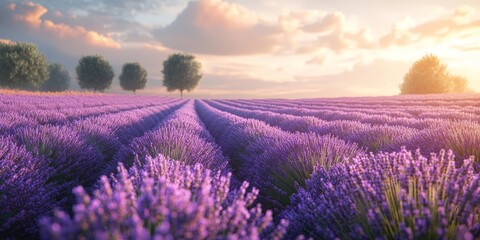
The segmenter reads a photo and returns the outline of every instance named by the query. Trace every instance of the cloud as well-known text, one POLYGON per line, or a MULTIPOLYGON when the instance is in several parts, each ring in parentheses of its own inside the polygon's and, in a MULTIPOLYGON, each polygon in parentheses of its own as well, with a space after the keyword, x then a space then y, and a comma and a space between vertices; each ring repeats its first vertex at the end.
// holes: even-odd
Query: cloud
POLYGON ((157 29, 156 34, 158 40, 168 47, 177 50, 203 54, 222 55, 240 55, 272 52, 281 39, 282 29, 277 25, 267 23, 259 18, 256 14, 237 4, 226 2, 222 0, 200 0, 189 2, 188 6, 180 13, 172 23, 163 28, 157 29))
POLYGON ((134 16, 139 13, 154 12, 162 8, 178 4, 181 1, 175 0, 160 0, 162 1, 154 0, 98 0, 94 1, 88 0, 64 0, 60 1, 42 0, 37 0, 35 1, 50 9, 54 7, 61 12, 78 12, 78 10, 83 10, 83 12, 92 13, 90 12, 102 13, 103 15, 116 16, 127 18, 134 16))
POLYGON ((306 64, 320 65, 324 65, 325 64, 327 59, 326 56, 322 55, 321 56, 317 56, 310 59, 306 61, 306 64))
POLYGON ((380 41, 381 46, 385 47, 392 46, 404 46, 417 43, 421 43, 423 41, 433 40, 437 42, 441 42, 450 39, 463 38, 466 36, 478 36, 478 31, 480 31, 480 19, 476 14, 476 9, 467 5, 462 5, 455 10, 449 15, 445 16, 408 27, 402 27, 403 20, 393 26, 390 32, 382 37, 380 41))
POLYGON ((14 3, 9 3, 9 8, 14 14, 15 19, 24 21, 29 24, 36 27, 40 26, 42 22, 41 18, 48 10, 44 7, 40 5, 36 4, 32 2, 27 2, 17 7, 18 6, 14 3))
POLYGON ((266 21, 253 12, 238 4, 227 2, 223 0, 200 0, 198 1, 190 1, 187 6, 176 18, 173 22, 164 27, 156 29, 154 35, 165 46, 176 50, 209 55, 244 55, 268 53, 281 54, 307 54, 315 52, 321 49, 328 49, 336 53, 340 53, 348 49, 355 49, 359 48, 368 49, 375 48, 377 44, 373 38, 368 27, 359 27, 355 21, 347 18, 342 12, 322 13, 316 10, 298 11, 280 15, 277 21, 266 21))
POLYGON ((79 40, 92 46, 111 48, 119 48, 121 47, 120 43, 108 36, 94 31, 91 31, 81 26, 73 26, 62 23, 57 23, 47 19, 42 18, 49 10, 42 5, 30 2, 26 2, 21 4, 9 3, 7 8, 1 14, 4 14, 7 19, 5 24, 0 23, 0 28, 13 28, 9 30, 14 30, 16 25, 23 25, 22 28, 31 28, 26 31, 36 31, 38 35, 46 39, 61 39, 64 41, 78 42, 79 40), (12 23, 12 26, 7 24, 12 23))
POLYGON ((452 46, 455 48, 461 51, 480 51, 480 44, 476 43, 477 44, 460 45, 452 46))
POLYGON ((371 34, 369 27, 360 27, 356 21, 348 18, 344 13, 338 11, 320 14, 317 10, 313 10, 308 12, 292 13, 287 16, 288 23, 294 23, 297 30, 294 32, 296 41, 294 45, 296 54, 306 54, 313 53, 322 49, 328 49, 338 54, 350 49, 371 49, 377 47, 377 43, 371 34))
POLYGON ((60 23, 71 26, 80 26, 93 32, 102 33, 107 33, 107 37, 113 38, 118 42, 123 42, 121 43, 129 42, 150 41, 154 40, 153 36, 150 34, 151 29, 136 21, 134 17, 124 19, 118 16, 97 11, 92 10, 85 14, 77 14, 70 12, 49 11, 42 17, 53 22, 60 23))
POLYGON ((340 12, 337 11, 329 14, 312 23, 308 23, 301 28, 306 32, 319 33, 331 32, 338 29, 343 29, 345 25, 345 15, 340 12))

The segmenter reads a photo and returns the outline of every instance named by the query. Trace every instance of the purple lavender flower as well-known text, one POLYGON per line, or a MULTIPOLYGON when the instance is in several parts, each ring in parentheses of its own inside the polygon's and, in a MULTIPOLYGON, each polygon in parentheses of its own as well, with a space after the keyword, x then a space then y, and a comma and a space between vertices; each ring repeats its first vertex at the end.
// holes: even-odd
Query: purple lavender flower
POLYGON ((113 238, 128 239, 221 239, 225 238, 248 239, 257 239, 261 238, 280 239, 285 231, 286 222, 282 221, 278 226, 274 228, 271 210, 263 213, 259 205, 252 206, 258 192, 255 188, 248 190, 248 183, 244 182, 241 187, 229 192, 230 175, 223 176, 218 173, 212 175, 211 171, 199 164, 188 166, 181 162, 169 159, 160 155, 154 159, 147 157, 143 166, 137 164, 127 171, 120 163, 117 175, 109 179, 102 177, 100 186, 91 197, 81 186, 74 189, 77 200, 72 217, 61 211, 57 211, 52 218, 42 218, 41 223, 41 238, 46 239, 65 239, 90 238, 109 239, 113 238))
POLYGON ((328 170, 320 166, 308 181, 305 188, 291 198, 292 203, 281 215, 291 222, 287 235, 292 237, 302 234, 308 237, 333 239, 337 237, 343 239, 372 239, 376 238, 389 239, 463 239, 466 235, 476 238, 480 237, 478 230, 480 215, 480 175, 473 170, 472 159, 466 159, 461 168, 456 168, 452 152, 441 151, 439 155, 433 155, 429 158, 422 157, 418 151, 413 155, 402 148, 402 152, 384 153, 357 156, 349 163, 341 163, 328 170))

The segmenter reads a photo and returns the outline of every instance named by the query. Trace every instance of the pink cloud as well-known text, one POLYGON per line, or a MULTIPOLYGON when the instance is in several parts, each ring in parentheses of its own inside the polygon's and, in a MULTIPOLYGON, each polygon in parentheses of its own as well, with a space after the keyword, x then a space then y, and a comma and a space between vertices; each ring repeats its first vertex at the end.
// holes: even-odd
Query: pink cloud
POLYGON ((189 2, 188 6, 182 11, 172 23, 164 28, 160 29, 156 32, 157 38, 167 47, 174 49, 198 53, 221 55, 235 55, 265 53, 272 52, 281 39, 282 33, 282 29, 278 26, 266 23, 260 19, 257 15, 245 8, 237 4, 231 3, 221 0, 202 0, 189 2))
POLYGON ((43 20, 42 27, 46 30, 52 32, 61 38, 81 38, 87 43, 91 45, 102 47, 111 48, 121 48, 121 45, 113 39, 94 31, 90 31, 80 26, 70 26, 62 23, 58 24, 53 22, 49 20, 43 20))
POLYGON ((329 32, 340 29, 343 29, 345 25, 345 16, 343 13, 339 12, 334 12, 329 14, 328 14, 319 20, 312 23, 307 24, 303 26, 303 30, 307 32, 318 33, 322 33, 329 32))
POLYGON ((349 49, 369 49, 377 47, 377 43, 370 33, 370 29, 367 27, 359 27, 356 21, 347 18, 343 13, 338 11, 321 15, 317 14, 313 11, 309 14, 292 14, 289 16, 297 16, 300 22, 298 25, 297 38, 301 38, 307 36, 314 36, 315 40, 301 41, 297 41, 295 53, 302 54, 312 53, 320 49, 329 49, 336 53, 340 53, 349 49))
POLYGON ((476 15, 476 9, 467 5, 462 5, 455 10, 450 15, 435 19, 407 28, 399 27, 400 23, 394 25, 389 33, 383 36, 380 40, 380 44, 384 47, 393 46, 391 45, 403 46, 419 42, 430 39, 440 42, 453 38, 460 38, 466 33, 470 33, 470 35, 478 35, 477 32, 480 31, 480 19, 476 15))
POLYGON ((42 5, 30 2, 27 2, 19 5, 12 3, 8 5, 8 10, 9 9, 14 21, 19 21, 24 23, 28 26, 46 34, 52 34, 61 39, 73 39, 77 42, 79 38, 86 43, 93 46, 111 48, 119 48, 122 46, 118 42, 106 35, 93 31, 88 30, 80 26, 72 26, 61 23, 56 23, 50 20, 43 19, 44 16, 49 10, 42 5))
POLYGON ((36 4, 32 2, 27 2, 18 7, 13 3, 9 5, 11 6, 9 9, 15 12, 14 17, 15 15, 15 19, 23 21, 30 25, 37 27, 42 23, 41 17, 48 11, 46 8, 39 4, 36 4))

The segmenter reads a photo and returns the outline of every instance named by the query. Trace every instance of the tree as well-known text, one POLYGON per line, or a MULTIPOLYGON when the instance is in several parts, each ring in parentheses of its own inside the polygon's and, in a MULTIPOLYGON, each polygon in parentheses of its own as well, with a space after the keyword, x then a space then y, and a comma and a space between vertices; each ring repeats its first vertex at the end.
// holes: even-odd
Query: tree
POLYGON ((111 84, 114 77, 114 73, 112 68, 108 61, 101 56, 96 55, 94 56, 84 56, 79 60, 79 64, 76 68, 76 72, 80 87, 84 89, 91 89, 95 91, 103 92, 105 89, 109 88, 111 84))
POLYGON ((133 91, 135 93, 136 90, 145 88, 147 81, 147 71, 138 63, 125 63, 122 68, 122 72, 119 78, 122 89, 127 90, 133 91))
POLYGON ((37 46, 29 43, 16 43, 14 44, 0 43, 0 87, 3 87, 15 89, 37 90, 42 83, 47 79, 49 75, 47 62, 45 56, 39 51, 37 46))
POLYGON ((163 85, 167 87, 167 91, 180 90, 181 97, 183 97, 183 90, 192 91, 198 84, 202 77, 201 70, 201 63, 195 60, 195 58, 193 55, 176 53, 169 56, 168 59, 163 62, 163 68, 162 72, 164 76, 163 85))
POLYGON ((40 89, 44 91, 58 92, 67 90, 69 87, 71 79, 69 75, 68 70, 67 72, 62 64, 55 63, 49 65, 49 79, 43 83, 43 84, 40 89))
POLYGON ((453 86, 452 92, 460 93, 465 92, 469 92, 470 90, 468 87, 468 80, 463 77, 456 75, 451 77, 453 86))
POLYGON ((404 77, 404 81, 400 87, 402 94, 418 94, 441 93, 456 93, 468 91, 467 80, 462 77, 450 74, 445 64, 442 64, 437 56, 430 54, 428 54, 416 61, 404 77))

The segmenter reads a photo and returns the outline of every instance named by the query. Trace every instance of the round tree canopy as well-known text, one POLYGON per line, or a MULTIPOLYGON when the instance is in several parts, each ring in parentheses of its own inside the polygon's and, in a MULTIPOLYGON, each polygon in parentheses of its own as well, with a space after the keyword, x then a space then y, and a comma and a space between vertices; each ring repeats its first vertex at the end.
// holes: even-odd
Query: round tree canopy
POLYGON ((114 73, 112 68, 108 61, 101 56, 97 55, 93 56, 84 56, 79 60, 79 64, 76 68, 77 78, 79 82, 80 87, 84 89, 90 89, 96 91, 103 91, 110 87, 114 77, 114 73))
POLYGON ((163 68, 162 72, 164 76, 163 85, 167 87, 167 91, 171 91, 180 90, 182 96, 184 90, 190 91, 197 87, 202 77, 201 70, 201 64, 197 61, 193 55, 176 53, 169 56, 167 60, 165 60, 163 64, 163 68))
POLYGON ((122 72, 119 78, 122 89, 135 92, 136 90, 145 88, 147 81, 147 77, 148 75, 146 70, 138 63, 125 63, 122 68, 122 72))
POLYGON ((49 76, 48 65, 45 56, 39 52, 38 47, 35 45, 27 43, 18 43, 12 44, 4 43, 0 43, 0 86, 9 88, 18 89, 34 90, 38 89, 41 85, 49 76))

